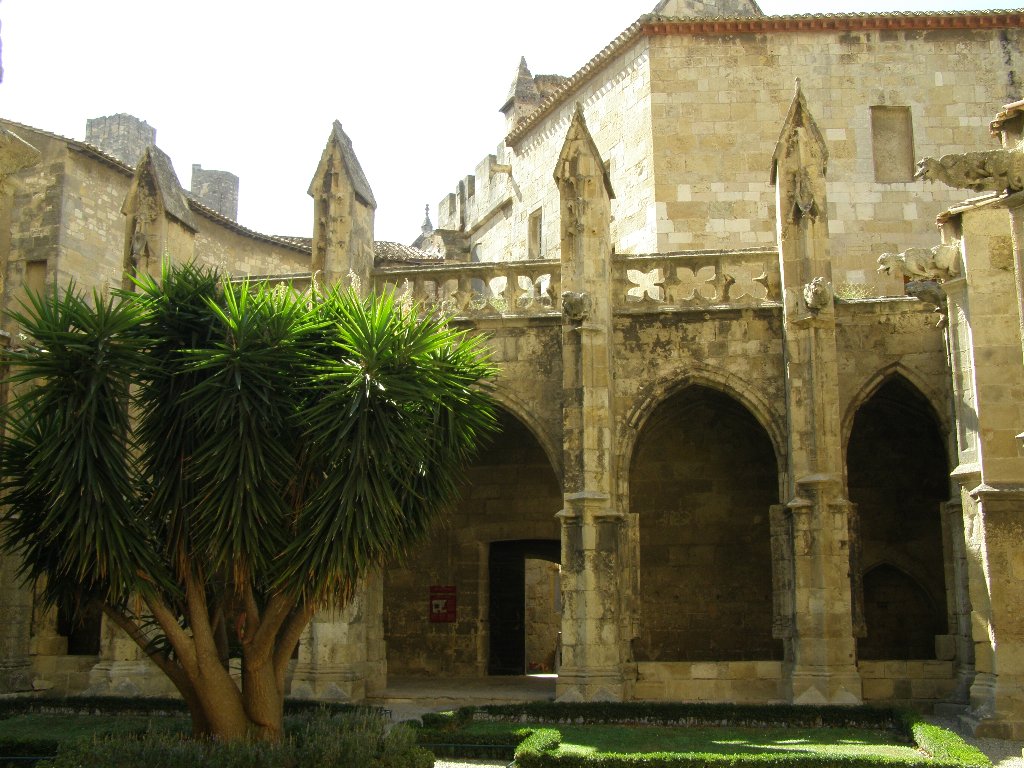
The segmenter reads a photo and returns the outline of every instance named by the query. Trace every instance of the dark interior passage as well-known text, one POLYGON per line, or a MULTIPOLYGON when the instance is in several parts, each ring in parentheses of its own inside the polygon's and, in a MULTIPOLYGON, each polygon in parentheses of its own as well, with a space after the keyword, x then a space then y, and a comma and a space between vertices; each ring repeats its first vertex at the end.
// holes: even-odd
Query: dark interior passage
POLYGON ((777 462, 771 440, 753 415, 738 401, 716 390, 696 386, 683 390, 662 403, 648 419, 633 456, 630 477, 630 510, 639 515, 640 552, 641 634, 633 649, 637 660, 708 661, 781 659, 783 645, 772 637, 772 580, 769 507, 778 502, 777 462))
POLYGON ((523 675, 526 671, 526 610, 525 563, 528 558, 558 563, 560 558, 560 542, 555 540, 496 541, 489 546, 489 604, 490 648, 488 666, 488 675, 523 675))
POLYGON ((949 498, 948 464, 945 446, 936 417, 928 402, 909 382, 898 376, 886 381, 857 412, 847 450, 849 499, 858 505, 864 574, 864 608, 867 636, 858 640, 858 657, 865 660, 935 658, 934 635, 947 633, 946 590, 940 504, 949 498))

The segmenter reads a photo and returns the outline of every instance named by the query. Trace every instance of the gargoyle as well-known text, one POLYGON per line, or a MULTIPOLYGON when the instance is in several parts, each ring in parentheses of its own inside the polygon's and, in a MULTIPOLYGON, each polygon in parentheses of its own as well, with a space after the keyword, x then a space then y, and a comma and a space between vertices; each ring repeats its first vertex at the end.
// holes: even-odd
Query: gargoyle
POLYGON ((945 155, 937 159, 929 157, 919 161, 915 177, 931 181, 940 181, 952 187, 967 189, 977 192, 988 191, 1002 192, 1008 190, 1019 190, 1024 188, 1024 152, 1004 149, 997 149, 987 151, 945 155))
POLYGON ((803 286, 803 296, 805 304, 808 310, 816 314, 829 305, 833 299, 830 285, 825 278, 820 276, 812 279, 811 282, 803 286))
POLYGON ((945 327, 947 323, 947 310, 946 296, 939 283, 933 280, 918 280, 908 282, 905 287, 905 295, 912 296, 925 303, 933 305, 936 313, 940 316, 936 327, 945 327))
POLYGON ((591 309, 591 298, 589 294, 585 292, 566 291, 561 294, 562 307, 563 315, 569 320, 575 322, 581 322, 586 320, 589 316, 591 309))
POLYGON ((956 278, 960 275, 960 241, 936 245, 930 249, 922 248, 909 248, 899 253, 882 253, 877 260, 877 271, 927 280, 944 280, 956 278))

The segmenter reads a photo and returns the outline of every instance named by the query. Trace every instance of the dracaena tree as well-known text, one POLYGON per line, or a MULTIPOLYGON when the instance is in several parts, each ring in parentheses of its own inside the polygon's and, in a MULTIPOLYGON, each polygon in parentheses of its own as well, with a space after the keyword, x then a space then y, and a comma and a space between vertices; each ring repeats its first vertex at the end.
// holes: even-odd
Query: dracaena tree
POLYGON ((228 739, 281 737, 286 668, 302 632, 319 606, 342 604, 363 574, 408 550, 456 497, 461 469, 496 421, 484 386, 495 373, 481 341, 451 328, 442 317, 416 312, 390 296, 361 298, 352 291, 331 289, 303 294, 259 284, 231 284, 208 269, 186 266, 165 269, 160 281, 142 278, 133 292, 87 299, 72 290, 33 297, 15 317, 27 342, 9 354, 11 396, 4 410, 6 435, 0 455, 4 494, 0 545, 21 558, 22 571, 48 603, 95 604, 137 643, 174 684, 189 706, 195 733, 228 739), (231 656, 241 657, 240 685, 227 672, 231 656))

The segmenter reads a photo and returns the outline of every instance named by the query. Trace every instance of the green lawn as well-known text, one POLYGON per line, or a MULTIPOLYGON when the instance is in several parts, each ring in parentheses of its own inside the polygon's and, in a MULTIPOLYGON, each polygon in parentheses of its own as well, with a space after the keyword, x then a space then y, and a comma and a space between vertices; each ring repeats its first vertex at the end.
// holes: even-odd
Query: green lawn
POLYGON ((149 729, 172 730, 188 732, 190 727, 188 717, 183 715, 163 716, 78 714, 19 714, 0 720, 0 752, 7 754, 24 753, 17 748, 17 744, 38 745, 63 742, 99 734, 143 732, 149 729))
POLYGON ((675 752, 749 755, 770 752, 799 752, 835 755, 881 755, 906 759, 921 758, 921 752, 891 732, 863 729, 818 728, 813 729, 713 727, 697 728, 616 725, 578 726, 557 726, 563 737, 558 754, 675 752))
POLYGON ((794 753, 813 753, 830 756, 876 755, 903 760, 920 760, 924 755, 917 747, 892 731, 862 728, 756 728, 734 727, 684 727, 592 724, 547 726, 515 722, 474 721, 463 728, 446 734, 431 733, 431 738, 476 744, 507 744, 511 734, 522 729, 554 727, 562 734, 561 744, 554 755, 657 753, 702 753, 744 755, 794 753))

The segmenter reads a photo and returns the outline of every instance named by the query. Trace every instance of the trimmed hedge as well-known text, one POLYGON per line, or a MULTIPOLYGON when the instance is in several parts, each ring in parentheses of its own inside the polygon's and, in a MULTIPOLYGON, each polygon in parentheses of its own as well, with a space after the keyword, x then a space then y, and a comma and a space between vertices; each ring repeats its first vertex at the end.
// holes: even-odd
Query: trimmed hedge
POLYGON ((926 722, 915 714, 909 713, 904 717, 903 725, 918 746, 938 761, 952 763, 964 766, 990 766, 991 762, 980 750, 968 744, 958 735, 944 728, 926 722))
POLYGON ((364 711, 337 715, 319 714, 308 718, 304 725, 279 743, 253 742, 223 742, 193 739, 165 733, 152 733, 137 737, 110 737, 79 740, 63 746, 55 759, 39 764, 48 768, 140 768, 300 768, 306 766, 360 766, 364 768, 432 768, 435 758, 430 752, 416 745, 411 729, 400 726, 392 728, 386 715, 364 711))
MULTIPOLYGON (((78 713, 114 715, 188 714, 188 709, 182 699, 165 697, 139 698, 112 696, 83 696, 65 697, 18 696, 0 699, 0 720, 21 714, 78 713)), ((325 710, 334 713, 380 709, 363 705, 300 699, 285 699, 284 710, 286 715, 309 713, 325 710)))
POLYGON ((617 702, 612 703, 592 702, 564 703, 539 701, 519 704, 482 706, 477 709, 477 719, 513 720, 548 723, 607 724, 628 722, 656 725, 726 725, 752 727, 774 726, 781 727, 860 727, 884 729, 897 728, 901 722, 901 713, 894 709, 857 706, 746 705, 697 703, 617 702))

